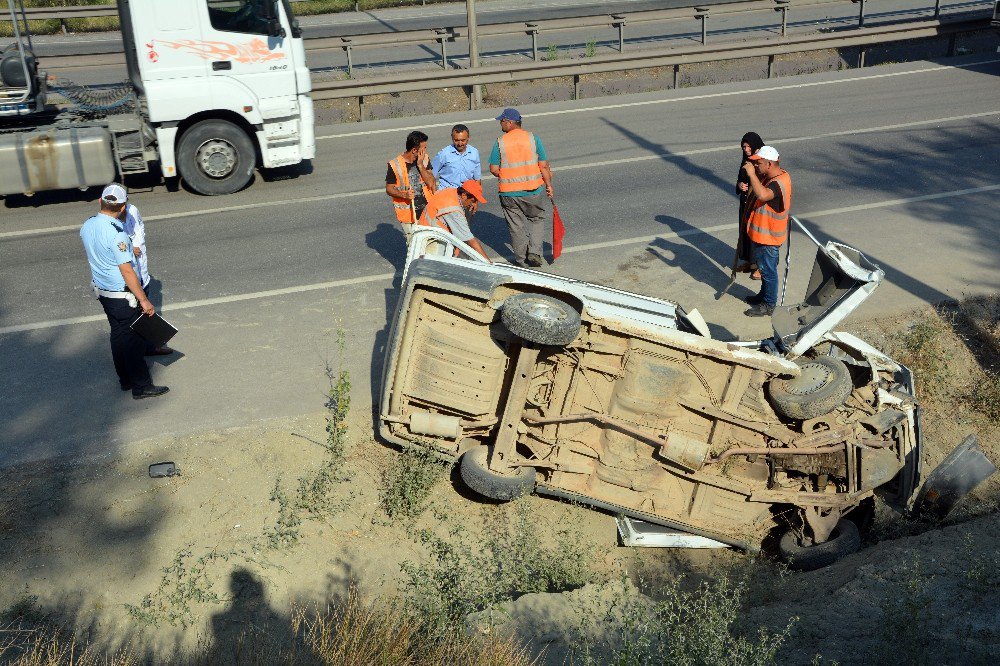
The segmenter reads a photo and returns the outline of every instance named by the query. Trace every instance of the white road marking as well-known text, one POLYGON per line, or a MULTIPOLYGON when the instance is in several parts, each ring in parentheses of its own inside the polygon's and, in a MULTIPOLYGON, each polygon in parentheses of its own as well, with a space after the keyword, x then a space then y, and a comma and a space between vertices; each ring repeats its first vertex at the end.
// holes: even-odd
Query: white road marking
MULTIPOLYGON (((669 104, 714 98, 775 92, 779 91, 873 80, 884 78, 920 74, 952 69, 961 69, 1000 62, 999 58, 958 65, 932 66, 920 69, 860 76, 828 81, 820 81, 791 84, 737 91, 731 91, 688 96, 677 98, 640 101, 535 113, 530 114, 530 118, 617 109, 662 104, 669 104)), ((315 137, 319 140, 333 139, 396 132, 401 132, 400 128, 383 128, 385 129, 367 130, 315 137)), ((494 117, 463 121, 464 124, 496 122, 494 117)), ((423 125, 423 129, 454 126, 453 122, 423 125)))
MULTIPOLYGON (((148 216, 143 218, 146 222, 262 208, 357 197, 384 193, 384 188, 373 189, 284 200, 278 200, 148 216)), ((895 130, 932 124, 952 122, 996 115, 1000 115, 1000 109, 985 112, 873 127, 839 131, 808 136, 782 138, 775 141, 775 145, 815 140, 826 138, 895 130)), ((552 168, 552 172, 560 172, 647 161, 673 157, 683 157, 731 150, 732 146, 728 143, 721 146, 684 151, 649 154, 635 157, 558 166, 552 168)), ((56 227, 0 232, 0 240, 8 238, 31 236, 78 230, 81 224, 75 224, 56 227)), ((489 174, 483 174, 486 179, 494 178, 489 174)))
MULTIPOLYGON (((163 308, 162 312, 172 312, 200 307, 218 305, 301 293, 391 280, 395 273, 383 273, 365 276, 257 292, 195 300, 170 305, 163 308)), ((931 200, 963 196, 991 191, 1000 190, 1000 183, 985 186, 883 201, 846 207, 809 212, 797 216, 803 220, 863 210, 869 210, 931 200)), ((708 227, 691 229, 675 232, 633 237, 567 247, 563 250, 564 254, 651 242, 656 239, 667 239, 732 230, 732 222, 708 227)), ((76 324, 103 321, 107 317, 95 315, 17 325, 0 328, 0 334, 39 330, 76 324)))

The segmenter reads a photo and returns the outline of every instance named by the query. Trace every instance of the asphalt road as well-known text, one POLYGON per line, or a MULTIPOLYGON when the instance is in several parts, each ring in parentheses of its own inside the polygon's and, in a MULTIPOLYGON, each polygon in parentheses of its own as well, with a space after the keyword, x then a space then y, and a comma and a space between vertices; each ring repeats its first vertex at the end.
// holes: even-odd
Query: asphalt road
MULTIPOLYGON (((424 7, 390 8, 367 12, 300 17, 307 36, 325 37, 466 26, 465 3, 451 3, 424 7)), ((551 0, 537 3, 526 0, 513 0, 509 2, 482 2, 477 5, 477 19, 481 25, 690 6, 690 0, 620 0, 610 3, 571 0, 551 0)), ((433 43, 357 48, 353 50, 354 77, 381 76, 402 67, 425 68, 440 64, 440 47, 433 43)), ((560 58, 584 56, 590 43, 595 54, 617 52, 618 30, 610 28, 541 33, 538 39, 540 54, 549 58, 548 46, 558 47, 560 58)), ((692 44, 701 40, 701 21, 689 20, 627 25, 625 32, 627 48, 692 44)), ((712 16, 709 21, 710 40, 729 40, 780 33, 780 13, 769 11, 712 16)), ((857 26, 858 5, 845 2, 797 9, 789 13, 789 34, 857 26)), ((46 67, 44 56, 121 52, 120 37, 115 33, 41 37, 36 40, 42 66, 46 67)), ((867 25, 931 17, 934 3, 923 0, 884 0, 866 5, 867 25)), ((527 34, 479 38, 482 63, 531 59, 531 40, 527 34)), ((309 65, 318 77, 341 77, 347 66, 346 53, 340 48, 309 52, 309 65)), ((124 65, 85 70, 70 68, 49 70, 87 85, 114 83, 125 79, 124 65)), ((985 9, 990 3, 983 0, 944 0, 941 4, 943 14, 985 9)), ((447 44, 450 67, 468 67, 468 44, 461 40, 447 44)), ((724 3, 730 0, 709 0, 701 6, 724 3)))
MULTIPOLYGON (((409 128, 426 128, 434 148, 445 144, 451 123, 462 120, 472 127, 473 144, 487 155, 498 130, 490 111, 319 128, 319 155, 309 168, 268 175, 240 193, 223 198, 205 198, 159 185, 131 190, 147 221, 151 271, 161 281, 164 315, 181 329, 174 344, 184 355, 153 366, 154 380, 172 388, 166 397, 138 402, 118 391, 100 308, 86 288, 89 276, 76 229, 94 210, 95 191, 6 198, 0 222, 0 464, 70 453, 107 454, 122 442, 228 427, 321 410, 325 362, 338 363, 337 331, 346 332, 344 363, 354 382, 357 409, 367 410, 376 380, 405 247, 382 189, 386 160, 398 153, 409 128)), ((919 62, 878 68, 523 108, 527 127, 540 134, 551 157, 560 212, 570 225, 566 255, 549 271, 632 288, 701 308, 719 336, 764 337, 767 323, 743 318, 739 298, 750 293, 746 282, 718 301, 713 296, 727 282, 735 231, 734 183, 740 135, 753 128, 778 148, 795 186, 794 212, 819 235, 858 246, 887 271, 887 280, 857 315, 863 318, 899 312, 918 304, 1000 289, 997 196, 1000 191, 1000 56, 979 56, 942 64, 919 62)), ((494 255, 507 257, 506 233, 490 180, 485 187, 489 200, 472 225, 494 255)), ((794 235, 789 300, 801 297, 811 258, 801 234, 794 235)))

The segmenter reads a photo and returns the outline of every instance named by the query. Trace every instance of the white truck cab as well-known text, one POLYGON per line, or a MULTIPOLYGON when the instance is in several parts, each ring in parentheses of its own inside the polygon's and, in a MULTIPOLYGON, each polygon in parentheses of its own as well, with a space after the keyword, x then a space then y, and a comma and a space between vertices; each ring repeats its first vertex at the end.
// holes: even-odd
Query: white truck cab
MULTIPOLYGON (((288 0, 175 0, 160 2, 117 0, 132 103, 127 113, 112 108, 78 117, 32 99, 19 110, 17 127, 0 132, 0 194, 100 185, 117 176, 148 172, 154 162, 165 178, 180 176, 192 190, 208 195, 230 194, 248 185, 256 167, 272 168, 296 164, 315 156, 314 116, 302 34, 288 0), (39 161, 72 163, 85 153, 91 158, 60 173, 41 167, 39 161), (36 150, 41 142, 48 152, 36 150)), ((46 77, 24 46, 10 52, 31 60, 19 69, 39 81, 32 88, 44 97, 46 77)))

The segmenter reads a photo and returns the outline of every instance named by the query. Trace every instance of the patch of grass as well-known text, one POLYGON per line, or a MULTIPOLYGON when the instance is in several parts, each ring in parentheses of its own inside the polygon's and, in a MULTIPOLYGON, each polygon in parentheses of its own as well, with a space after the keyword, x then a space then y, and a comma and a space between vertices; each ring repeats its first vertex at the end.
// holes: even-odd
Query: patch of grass
POLYGON ((992 372, 986 372, 982 380, 974 383, 967 396, 969 405, 975 410, 981 414, 993 425, 1000 425, 1000 374, 992 372))
POLYGON ((7 634, 0 629, 0 661, 9 666, 137 666, 144 661, 126 647, 109 654, 103 653, 80 641, 76 637, 54 630, 32 630, 7 634))
POLYGON ((591 58, 595 57, 596 53, 596 41, 591 40, 586 43, 585 52, 585 58, 591 58))
MULTIPOLYGON (((427 560, 419 563, 405 562, 401 565, 408 608, 438 636, 446 636, 460 630, 467 615, 484 610, 528 592, 558 592, 581 586, 592 580, 591 553, 582 546, 583 540, 578 531, 561 527, 556 529, 549 544, 543 541, 528 504, 523 500, 502 507, 486 508, 482 512, 483 533, 475 537, 460 525, 451 525, 445 538, 427 529, 416 532, 416 538, 429 552, 427 560)), ((447 516, 437 516, 443 523, 447 516)))
POLYGON ((896 594, 887 594, 881 604, 882 616, 880 624, 882 637, 875 655, 875 664, 928 664, 932 635, 929 630, 932 617, 930 607, 933 601, 931 585, 935 577, 924 574, 919 556, 915 555, 903 568, 904 578, 896 594))
POLYGON ((390 520, 414 518, 422 513, 427 507, 427 500, 433 487, 444 475, 447 468, 432 452, 424 449, 406 449, 399 456, 395 456, 389 465, 381 474, 381 485, 379 493, 379 505, 390 520))
POLYGON ((953 355, 948 342, 950 327, 944 318, 944 313, 934 310, 926 310, 903 331, 889 335, 887 341, 889 355, 912 370, 917 377, 919 395, 933 398, 946 396, 949 383, 949 365, 953 355))
POLYGON ((216 560, 227 560, 236 553, 228 552, 210 551, 193 560, 193 549, 189 546, 177 552, 172 563, 164 568, 160 583, 156 591, 145 596, 138 606, 125 604, 129 614, 142 624, 156 626, 162 621, 166 621, 172 626, 180 625, 186 628, 195 622, 191 604, 196 603, 218 603, 224 600, 214 590, 207 571, 210 564, 216 560))
POLYGON ((683 591, 680 578, 656 587, 652 596, 641 595, 626 577, 618 582, 610 598, 582 610, 574 662, 586 665, 609 663, 624 666, 652 664, 713 665, 719 664, 764 665, 776 664, 779 650, 786 641, 797 618, 791 618, 783 631, 774 634, 761 626, 753 636, 744 635, 735 629, 744 612, 748 589, 745 581, 735 581, 725 573, 713 581, 703 583, 691 591, 683 591), (595 644, 593 636, 605 636, 604 644, 595 644))
POLYGON ((558 59, 559 55, 557 46, 555 44, 551 44, 546 47, 546 52, 544 56, 543 55, 543 60, 550 61, 554 61, 558 59))

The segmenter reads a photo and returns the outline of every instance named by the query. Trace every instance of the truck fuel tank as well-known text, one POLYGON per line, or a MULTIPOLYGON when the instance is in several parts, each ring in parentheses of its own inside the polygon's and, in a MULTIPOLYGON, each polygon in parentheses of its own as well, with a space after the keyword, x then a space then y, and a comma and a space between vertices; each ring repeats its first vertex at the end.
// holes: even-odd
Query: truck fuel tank
POLYGON ((114 159, 112 137, 109 131, 101 127, 65 127, 0 135, 0 195, 29 194, 40 191, 87 187, 106 184, 114 180, 117 171, 114 159))

